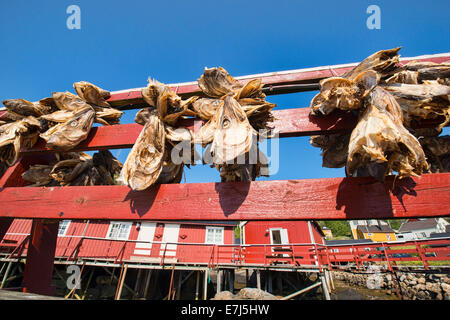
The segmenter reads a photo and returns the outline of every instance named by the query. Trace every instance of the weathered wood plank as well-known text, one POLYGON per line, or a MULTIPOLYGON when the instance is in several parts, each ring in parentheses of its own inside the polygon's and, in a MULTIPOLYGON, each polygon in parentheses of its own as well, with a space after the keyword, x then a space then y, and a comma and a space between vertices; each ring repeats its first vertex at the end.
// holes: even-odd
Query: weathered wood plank
POLYGON ((450 216, 450 172, 440 174, 427 174, 417 178, 399 180, 389 176, 384 184, 369 178, 341 178, 273 181, 259 181, 248 183, 204 183, 157 185, 145 191, 135 192, 124 186, 63 187, 4 188, 0 190, 0 217, 31 218, 131 220, 262 220, 357 219, 383 219, 398 218, 450 216))

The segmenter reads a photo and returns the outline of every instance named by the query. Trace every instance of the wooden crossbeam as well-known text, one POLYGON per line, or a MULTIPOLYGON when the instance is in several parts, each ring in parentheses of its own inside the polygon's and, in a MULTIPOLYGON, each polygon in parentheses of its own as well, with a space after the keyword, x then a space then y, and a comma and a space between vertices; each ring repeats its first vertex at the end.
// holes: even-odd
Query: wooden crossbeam
POLYGON ((379 219, 450 216, 450 172, 439 174, 425 174, 418 178, 395 179, 389 176, 383 184, 371 178, 339 178, 296 180, 214 183, 201 183, 156 185, 145 191, 135 192, 124 186, 91 186, 88 193, 86 187, 57 187, 3 188, 0 193, 0 217, 62 219, 149 220, 276 220, 379 219))
MULTIPOLYGON (((250 75, 246 76, 234 77, 244 84, 249 81, 257 78, 261 79, 266 89, 272 86, 297 84, 308 83, 317 83, 322 79, 334 76, 340 76, 351 69, 359 63, 351 63, 339 65, 324 66, 277 72, 250 75)), ((111 96, 107 101, 113 106, 120 109, 129 109, 142 107, 145 103, 142 98, 141 92, 142 88, 129 89, 111 92, 111 96)), ((201 91, 196 82, 185 82, 187 83, 168 84, 176 93, 182 97, 196 95, 200 95, 201 91)), ((450 60, 450 53, 439 54, 400 58, 400 64, 402 65, 414 60, 441 63, 450 60)), ((266 91, 267 96, 271 94, 270 90, 266 91)))
MULTIPOLYGON (((310 116, 310 108, 297 108, 295 109, 274 110, 273 114, 276 119, 271 125, 278 134, 280 138, 287 137, 293 137, 340 133, 351 131, 355 126, 357 122, 356 117, 350 112, 341 112, 337 111, 325 117, 317 116, 310 116)), ((135 123, 131 124, 116 125, 92 128, 86 140, 82 141, 78 146, 74 147, 71 151, 83 151, 107 149, 114 149, 131 148, 135 142, 142 129, 141 125, 135 123)), ((39 139, 37 143, 31 148, 22 150, 21 153, 25 155, 40 153, 48 153, 55 152, 45 147, 45 140, 39 139)), ((200 128, 203 123, 201 120, 185 119, 178 125, 187 127, 191 129, 195 132, 200 128)), ((431 127, 443 121, 441 119, 422 120, 416 124, 416 127, 431 127)))

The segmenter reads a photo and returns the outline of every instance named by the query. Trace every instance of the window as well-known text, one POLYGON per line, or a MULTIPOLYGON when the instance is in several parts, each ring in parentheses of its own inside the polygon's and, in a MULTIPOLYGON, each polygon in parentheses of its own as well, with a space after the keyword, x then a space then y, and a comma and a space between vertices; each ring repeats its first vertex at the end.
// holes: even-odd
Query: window
POLYGON ((126 240, 128 239, 131 228, 132 223, 130 222, 111 222, 109 228, 107 235, 107 238, 112 239, 122 240, 126 240))
POLYGON ((58 232, 58 236, 62 236, 61 237, 65 236, 71 221, 72 220, 61 220, 59 223, 58 232))
POLYGON ((206 238, 205 243, 214 244, 223 244, 223 238, 224 228, 222 227, 206 227, 206 238))

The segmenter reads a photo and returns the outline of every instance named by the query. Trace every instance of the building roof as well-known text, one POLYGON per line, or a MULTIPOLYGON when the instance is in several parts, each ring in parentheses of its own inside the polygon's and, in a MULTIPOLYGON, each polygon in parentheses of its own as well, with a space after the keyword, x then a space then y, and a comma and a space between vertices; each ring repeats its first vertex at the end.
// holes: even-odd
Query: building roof
POLYGON ((436 219, 432 218, 432 219, 415 220, 413 221, 409 220, 403 223, 400 228, 399 231, 400 233, 411 232, 419 230, 427 229, 431 229, 436 227, 437 223, 436 219))
POLYGON ((340 245, 357 244, 361 244, 372 243, 374 242, 370 239, 355 239, 357 240, 352 239, 350 240, 325 240, 325 244, 328 245, 340 245))
POLYGON ((429 236, 429 238, 450 238, 450 232, 447 232, 443 233, 431 233, 429 236))
POLYGON ((380 225, 382 226, 377 225, 363 226, 365 225, 360 225, 356 228, 359 230, 363 232, 364 233, 394 233, 394 231, 388 226, 390 225, 380 225))

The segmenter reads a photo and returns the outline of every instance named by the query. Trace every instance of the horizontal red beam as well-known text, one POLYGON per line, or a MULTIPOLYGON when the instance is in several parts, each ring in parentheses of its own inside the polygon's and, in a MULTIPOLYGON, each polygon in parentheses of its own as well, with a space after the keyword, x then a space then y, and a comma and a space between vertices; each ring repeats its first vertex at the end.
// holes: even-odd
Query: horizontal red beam
MULTIPOLYGON (((235 78, 244 83, 257 78, 261 80, 265 87, 280 85, 298 84, 305 83, 317 83, 322 79, 334 76, 340 76, 351 69, 359 63, 353 63, 349 64, 317 67, 278 72, 266 73, 237 77, 235 78)), ((132 105, 138 105, 144 103, 141 93, 142 88, 131 89, 111 92, 111 96, 107 101, 112 105, 119 108, 123 106, 132 105)), ((172 84, 168 85, 180 96, 200 95, 201 91, 196 82, 187 82, 189 83, 172 84)), ((444 54, 428 55, 422 56, 401 58, 400 64, 405 64, 413 60, 426 61, 441 63, 450 60, 450 52, 444 54)))
POLYGON ((13 187, 0 189, 0 217, 59 219, 149 220, 297 220, 356 219, 382 219, 450 216, 450 173, 424 175, 418 178, 396 179, 388 177, 386 183, 380 183, 371 178, 341 178, 294 180, 217 183, 174 184, 156 185, 147 190, 136 192, 124 186, 62 187, 37 187, 19 188, 13 187))
MULTIPOLYGON (((276 119, 272 125, 281 137, 306 136, 318 134, 343 132, 351 130, 356 124, 356 117, 349 113, 344 113, 336 112, 326 117, 312 116, 309 114, 310 108, 298 108, 296 109, 273 110, 273 114, 276 119)), ((74 151, 109 149, 131 148, 135 142, 142 129, 141 125, 135 123, 130 124, 96 127, 91 130, 87 138, 72 150, 74 151)), ((45 147, 45 141, 40 138, 34 147, 26 150, 22 150, 23 154, 37 153, 42 152, 52 152, 45 147)), ((201 126, 195 126, 195 120, 201 125, 202 120, 187 119, 182 121, 181 125, 188 127, 195 131, 201 126)))
MULTIPOLYGON (((357 120, 355 116, 351 113, 346 113, 337 111, 325 117, 317 116, 310 116, 310 108, 298 108, 294 109, 273 110, 273 114, 276 120, 271 124, 280 137, 292 137, 349 132, 355 127, 357 120)), ((112 149, 131 148, 135 142, 142 129, 141 125, 134 123, 130 124, 96 127, 91 130, 86 140, 82 141, 73 151, 84 151, 106 149, 112 149)), ((33 148, 22 150, 22 154, 48 153, 53 151, 45 147, 45 141, 40 138, 33 148)), ((199 129, 203 122, 197 119, 185 119, 179 125, 188 127, 195 131, 199 129), (195 125, 197 120, 199 126, 195 125)), ((440 121, 432 120, 425 120, 418 124, 418 127, 423 127, 434 126, 440 121)))

